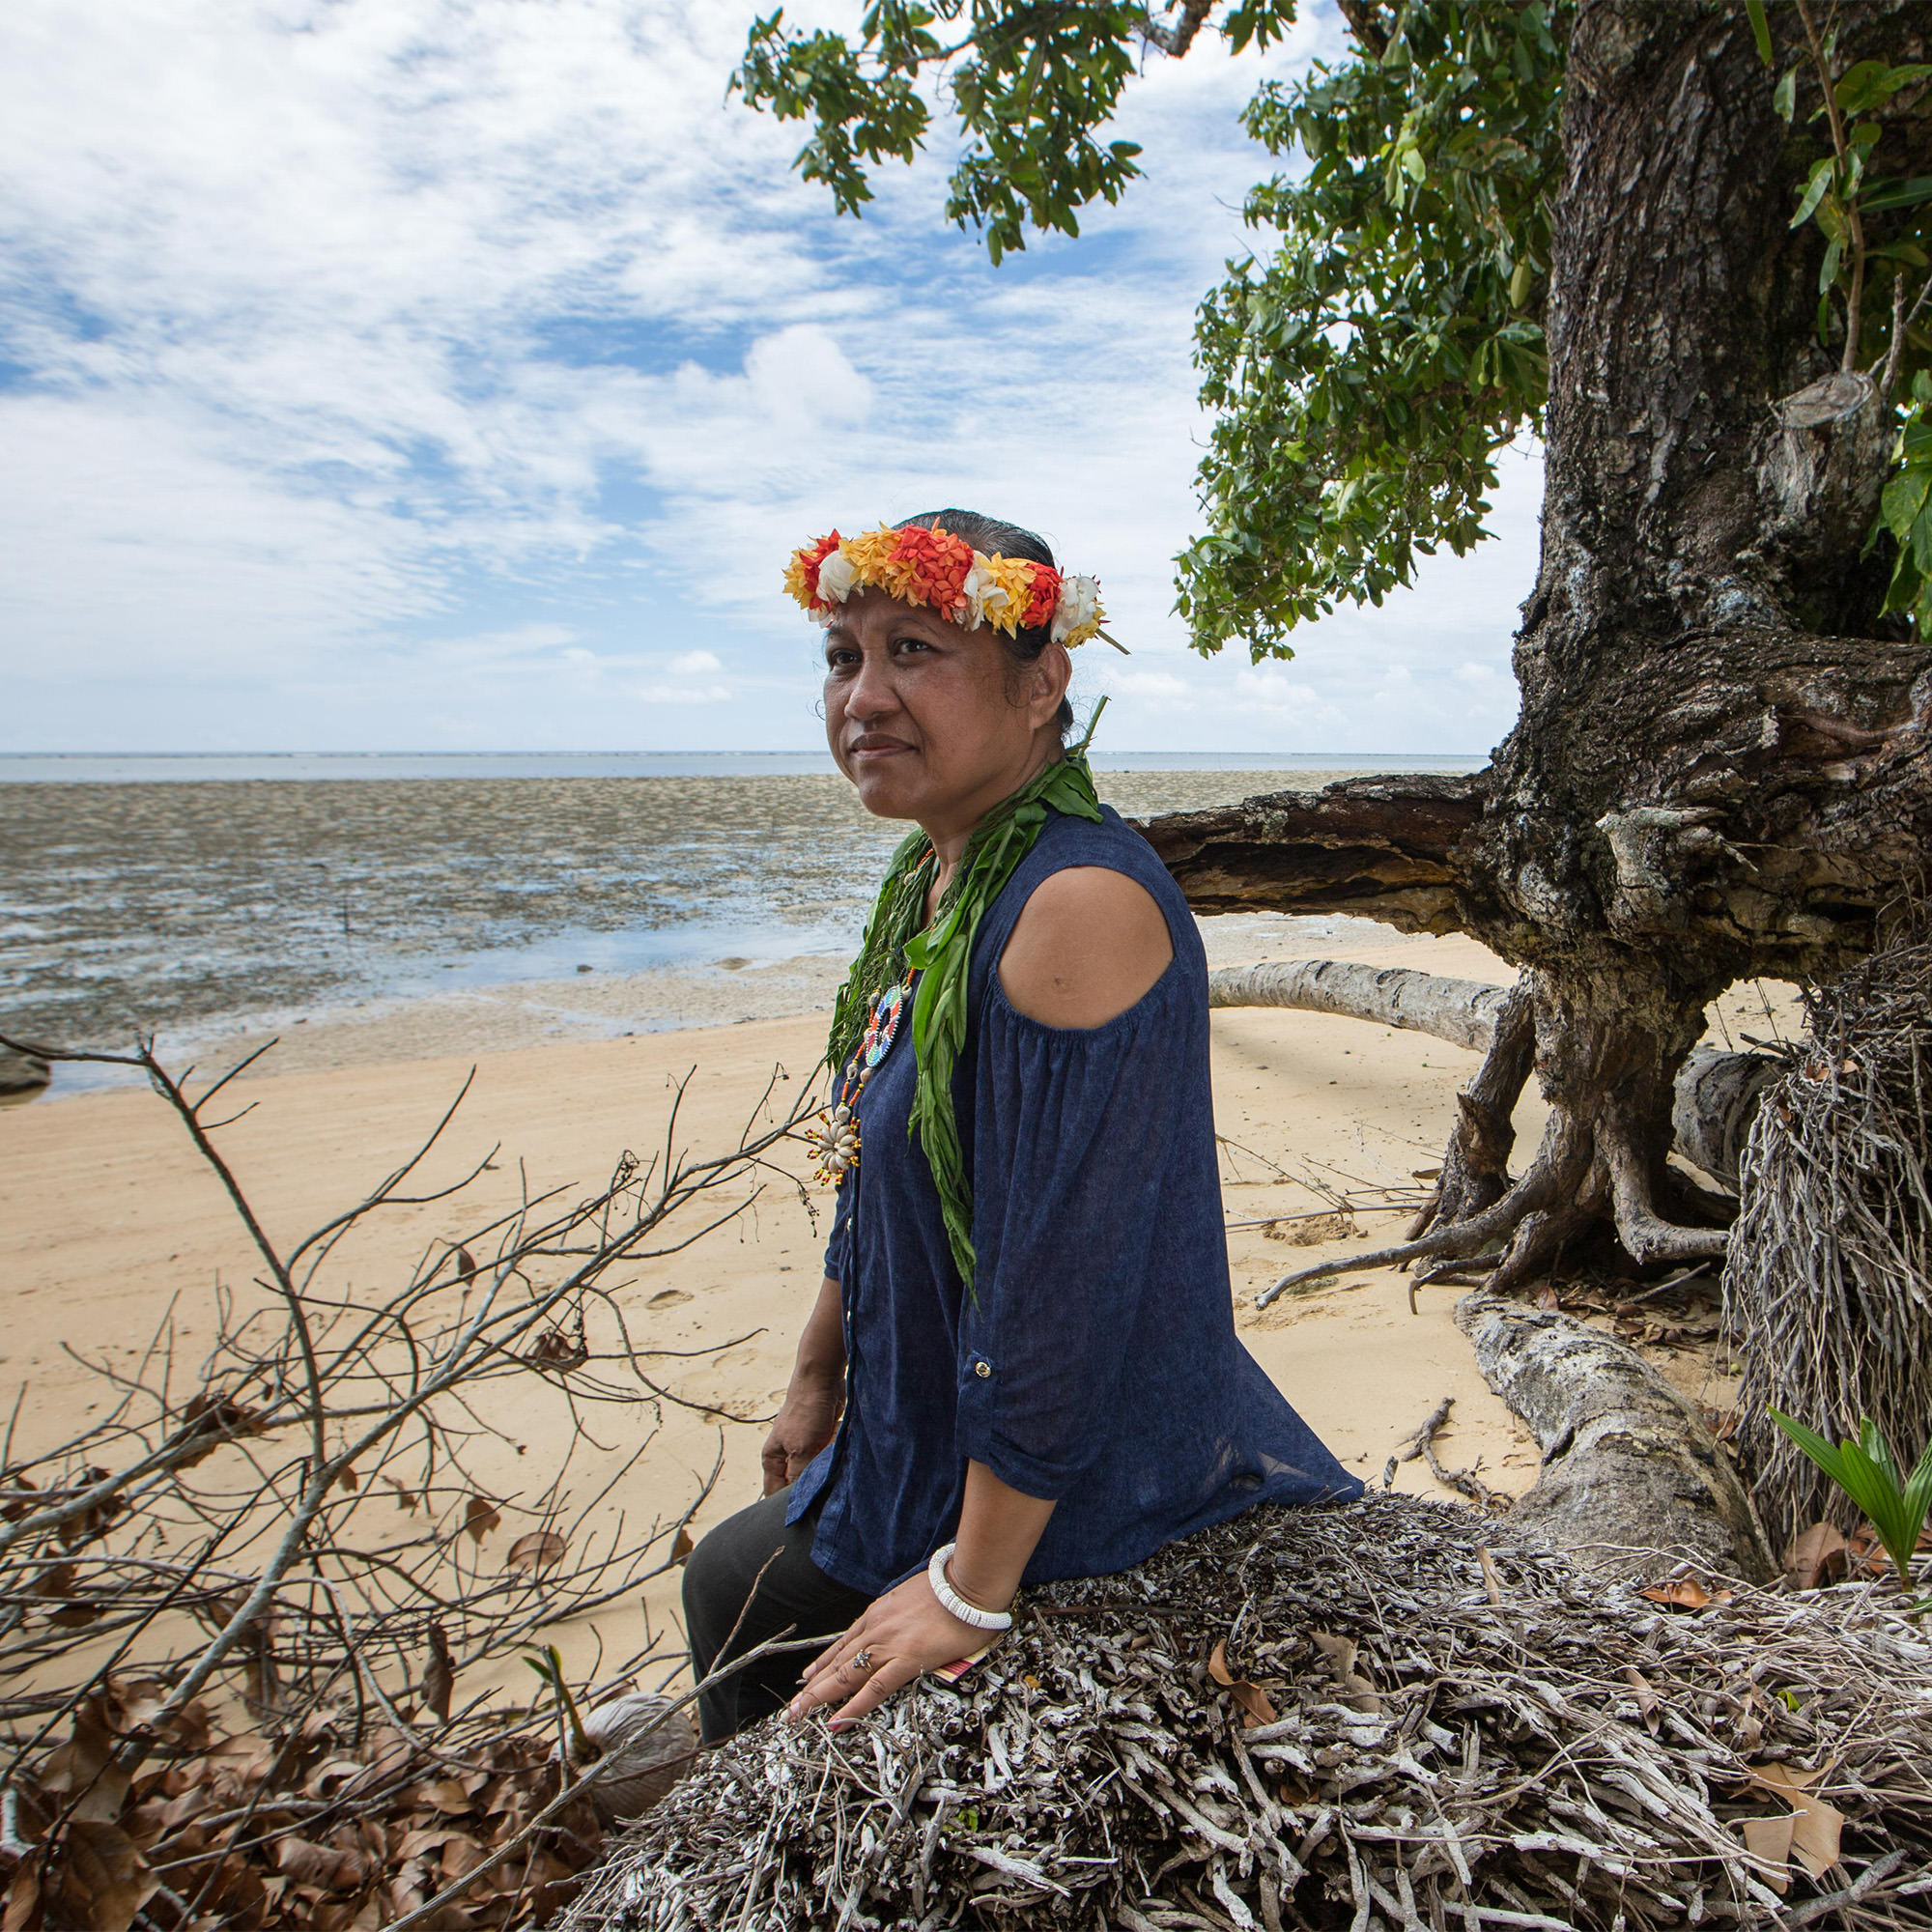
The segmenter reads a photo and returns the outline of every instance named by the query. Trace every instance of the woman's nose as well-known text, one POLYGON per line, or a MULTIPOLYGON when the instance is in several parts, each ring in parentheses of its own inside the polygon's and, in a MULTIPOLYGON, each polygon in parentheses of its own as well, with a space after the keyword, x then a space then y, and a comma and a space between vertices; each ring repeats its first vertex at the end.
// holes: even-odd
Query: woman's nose
POLYGON ((885 715, 897 707, 897 696, 889 660, 869 654, 864 655, 852 683, 847 690, 844 707, 848 715, 864 724, 885 715))

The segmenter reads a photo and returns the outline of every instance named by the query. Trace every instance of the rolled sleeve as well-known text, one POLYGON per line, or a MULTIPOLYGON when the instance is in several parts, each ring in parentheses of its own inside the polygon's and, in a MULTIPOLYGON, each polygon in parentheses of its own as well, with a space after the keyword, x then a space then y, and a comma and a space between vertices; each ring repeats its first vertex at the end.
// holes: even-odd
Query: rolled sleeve
POLYGON ((1171 1068, 1170 974, 1134 1008, 1095 1030, 1052 1029, 1014 1010, 996 985, 989 993, 980 1047, 974 1142, 977 1282, 961 1321, 958 1382, 958 1448, 1015 1489, 1041 1499, 1059 1499, 1089 1470, 1109 1435, 1123 1366, 1155 1260, 1164 1171, 1170 1157, 1174 1109, 1163 1104, 1171 1068))
POLYGON ((834 1220, 824 1256, 824 1271, 826 1276, 842 1284, 847 1278, 850 1261, 852 1209, 857 1184, 856 1171, 848 1171, 841 1179, 835 1197, 834 1220))

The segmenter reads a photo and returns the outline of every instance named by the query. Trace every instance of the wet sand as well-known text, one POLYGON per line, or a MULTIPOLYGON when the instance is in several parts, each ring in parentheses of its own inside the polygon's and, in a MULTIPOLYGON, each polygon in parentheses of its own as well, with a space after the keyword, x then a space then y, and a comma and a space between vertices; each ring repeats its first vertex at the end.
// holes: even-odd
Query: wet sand
MULTIPOLYGON (((200 1055, 368 1009, 380 1058, 412 1037, 385 1017, 421 1008, 422 1051, 460 1051, 469 1033, 486 1048, 564 1036, 702 1024, 811 1009, 851 953, 879 875, 905 828, 867 817, 836 775, 0 785, 0 1030, 64 1044, 119 1046, 137 1031, 156 1031, 169 1049, 200 1055)), ((1099 773, 1101 794, 1129 816, 1215 804, 1272 789, 1320 786, 1330 772, 1099 773)), ((304 1047, 299 1065, 329 1064, 304 1047)))

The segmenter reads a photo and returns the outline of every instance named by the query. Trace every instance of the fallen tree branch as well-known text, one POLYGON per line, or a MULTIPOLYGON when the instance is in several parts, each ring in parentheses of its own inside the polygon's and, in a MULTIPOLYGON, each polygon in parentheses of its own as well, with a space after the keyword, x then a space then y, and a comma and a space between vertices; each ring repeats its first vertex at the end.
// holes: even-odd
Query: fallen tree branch
POLYGON ((1455 1399, 1446 1395, 1424 1422, 1389 1460, 1385 1473, 1385 1487, 1399 1463, 1423 1459, 1436 1480, 1486 1509, 1506 1507, 1509 1499, 1481 1482, 1473 1467, 1463 1471, 1447 1469, 1435 1453, 1434 1435, 1447 1423, 1455 1399))
POLYGON ((1776 1573, 1744 1486, 1694 1404, 1671 1387, 1628 1345, 1567 1316, 1479 1292, 1459 1303, 1455 1320, 1470 1339, 1484 1378, 1537 1436, 1544 1463, 1535 1486, 1510 1508, 1511 1524, 1561 1550, 1581 1567, 1618 1576, 1656 1575, 1660 1563, 1690 1559, 1708 1574, 1764 1581, 1776 1573))
POLYGON ((1497 1020, 1512 988, 1406 969, 1333 960, 1311 959, 1217 968, 1208 975, 1210 1008, 1273 1007, 1357 1018, 1395 1028, 1419 1031, 1473 1052, 1486 1052, 1493 1039, 1497 1020))

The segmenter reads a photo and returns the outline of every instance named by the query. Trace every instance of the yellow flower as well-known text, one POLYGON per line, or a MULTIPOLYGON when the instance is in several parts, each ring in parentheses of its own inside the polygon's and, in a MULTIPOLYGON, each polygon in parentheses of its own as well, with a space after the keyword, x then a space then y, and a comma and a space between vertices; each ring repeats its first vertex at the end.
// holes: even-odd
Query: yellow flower
POLYGON ((879 587, 890 595, 898 597, 908 567, 893 563, 893 555, 898 533, 889 528, 881 527, 842 541, 841 552, 853 567, 855 587, 879 587))
POLYGON ((1007 635, 1014 635, 1031 599, 1033 565, 1027 560, 995 555, 976 560, 976 568, 982 571, 995 586, 1006 593, 1004 602, 986 595, 981 604, 984 620, 1007 635))

